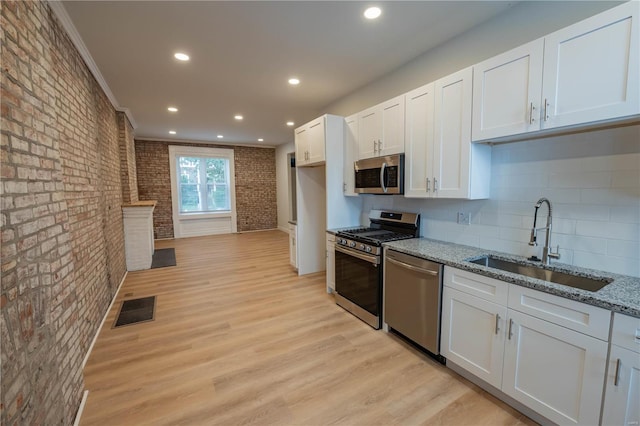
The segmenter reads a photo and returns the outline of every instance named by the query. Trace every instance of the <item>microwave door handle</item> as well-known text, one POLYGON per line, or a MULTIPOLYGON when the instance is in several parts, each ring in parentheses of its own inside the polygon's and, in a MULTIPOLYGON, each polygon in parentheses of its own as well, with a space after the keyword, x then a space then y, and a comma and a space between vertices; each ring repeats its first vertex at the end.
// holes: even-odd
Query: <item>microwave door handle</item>
POLYGON ((384 174, 386 166, 386 163, 383 162, 380 171, 380 185, 384 193, 388 192, 387 191, 387 188, 385 184, 384 178, 384 174))

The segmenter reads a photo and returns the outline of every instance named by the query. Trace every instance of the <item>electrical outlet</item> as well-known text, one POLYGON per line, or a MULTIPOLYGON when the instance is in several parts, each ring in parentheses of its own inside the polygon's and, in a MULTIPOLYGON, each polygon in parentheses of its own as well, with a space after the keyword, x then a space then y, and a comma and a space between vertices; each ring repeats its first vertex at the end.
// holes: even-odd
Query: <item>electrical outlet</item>
POLYGON ((470 213, 466 212, 458 212, 457 221, 458 224, 462 224, 469 225, 470 223, 470 213))

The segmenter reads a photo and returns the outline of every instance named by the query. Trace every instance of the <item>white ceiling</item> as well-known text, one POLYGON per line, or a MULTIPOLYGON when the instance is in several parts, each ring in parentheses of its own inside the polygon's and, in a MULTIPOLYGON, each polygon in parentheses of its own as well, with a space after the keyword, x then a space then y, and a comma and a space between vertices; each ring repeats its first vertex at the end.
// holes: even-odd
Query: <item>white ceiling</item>
POLYGON ((514 3, 501 1, 405 1, 377 2, 384 12, 377 21, 367 21, 361 14, 370 3, 350 1, 64 1, 64 7, 120 106, 130 110, 137 124, 136 137, 259 144, 258 138, 264 138, 264 145, 276 145, 293 140, 293 129, 284 125, 287 120, 294 121, 296 127, 324 112, 324 107, 388 73, 430 49, 504 11, 514 3), (192 60, 183 64, 172 57, 177 50, 188 53, 192 60), (291 75, 300 78, 301 84, 295 88, 286 82, 291 75), (166 108, 171 105, 180 108, 178 113, 169 113, 166 108), (233 119, 236 113, 245 116, 241 123, 233 119), (176 136, 169 135, 168 130, 177 130, 176 136))

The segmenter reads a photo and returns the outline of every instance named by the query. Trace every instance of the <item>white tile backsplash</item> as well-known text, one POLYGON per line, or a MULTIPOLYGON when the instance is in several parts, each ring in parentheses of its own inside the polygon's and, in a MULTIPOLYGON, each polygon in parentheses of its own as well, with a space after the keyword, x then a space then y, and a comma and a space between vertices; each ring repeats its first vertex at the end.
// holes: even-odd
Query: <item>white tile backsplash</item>
MULTIPOLYGON (((408 199, 401 196, 365 196, 363 222, 368 224, 368 212, 372 207, 421 212, 421 236, 525 256, 540 255, 545 238, 544 231, 539 231, 537 248, 528 245, 535 203, 540 196, 550 199, 553 205, 553 223, 552 246, 560 245, 561 258, 558 262, 640 277, 640 125, 498 145, 492 147, 492 169, 491 200, 408 199), (461 225, 456 223, 458 210, 471 213, 471 225, 461 225)), ((547 208, 543 205, 539 210, 537 227, 546 225, 547 208)))

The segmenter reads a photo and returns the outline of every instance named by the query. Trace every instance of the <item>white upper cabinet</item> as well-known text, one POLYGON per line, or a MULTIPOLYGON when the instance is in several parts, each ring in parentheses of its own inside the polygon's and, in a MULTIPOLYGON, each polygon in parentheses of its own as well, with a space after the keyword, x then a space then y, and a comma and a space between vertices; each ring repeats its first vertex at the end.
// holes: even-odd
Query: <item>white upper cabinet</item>
POLYGON ((432 170, 433 166, 434 116, 435 83, 431 83, 405 94, 405 197, 412 197, 423 198, 430 197, 434 175, 432 170))
POLYGON ((471 144, 472 71, 470 67, 438 80, 435 84, 435 99, 433 169, 432 196, 440 198, 488 198, 490 189, 490 175, 491 151, 489 146, 471 144))
POLYGON ((382 137, 378 149, 378 155, 387 155, 403 153, 405 146, 405 128, 404 124, 405 116, 405 109, 404 96, 399 96, 381 104, 382 118, 382 137))
POLYGON ((640 114, 640 69, 639 65, 640 35, 638 24, 640 3, 633 1, 621 5, 478 64, 474 66, 473 141, 481 141, 509 137, 535 131, 566 127, 580 127, 591 126, 595 123, 623 120, 640 114))
POLYGON ((638 23, 640 4, 636 1, 631 1, 551 34, 545 37, 542 118, 542 128, 550 128, 611 119, 640 114, 640 70, 639 66, 640 38, 638 23))
POLYGON ((309 166, 323 164, 325 161, 325 116, 322 116, 300 127, 295 130, 296 166, 309 166))
POLYGON ((300 127, 295 130, 295 143, 296 163, 297 167, 302 166, 307 164, 308 152, 308 130, 306 125, 300 127))
POLYGON ((380 156, 400 153, 404 153, 404 112, 405 114, 404 96, 398 96, 361 112, 357 115, 359 123, 359 153, 358 158, 362 159, 380 156))
POLYGON ((355 176, 354 163, 358 157, 358 132, 359 126, 357 114, 345 118, 344 137, 344 165, 343 175, 344 179, 343 188, 343 192, 345 196, 359 196, 355 191, 355 176))
POLYGON ((309 151, 308 160, 309 164, 319 164, 325 162, 325 115, 308 124, 308 131, 309 151))
POLYGON ((540 129, 539 121, 541 100, 544 39, 540 39, 497 56, 478 64, 473 67, 474 78, 473 87, 473 117, 472 140, 483 140, 517 134, 540 129))

